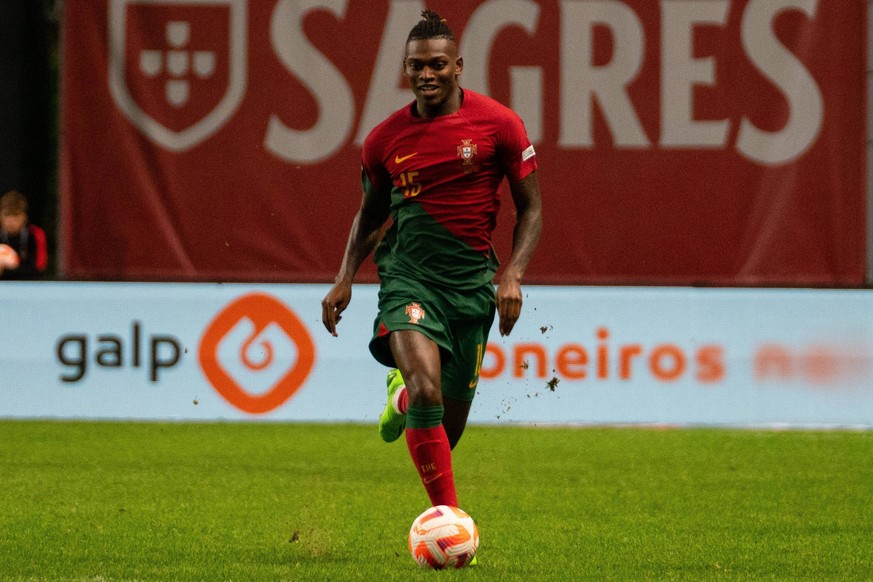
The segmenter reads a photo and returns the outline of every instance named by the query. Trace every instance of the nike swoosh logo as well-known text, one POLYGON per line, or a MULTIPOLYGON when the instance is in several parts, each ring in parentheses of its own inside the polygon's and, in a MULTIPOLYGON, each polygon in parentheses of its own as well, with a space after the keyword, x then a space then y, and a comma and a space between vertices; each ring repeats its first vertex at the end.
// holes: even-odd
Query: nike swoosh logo
POLYGON ((394 162, 395 160, 395 164, 399 164, 417 155, 417 152, 404 156, 395 155, 394 162))
POLYGON ((423 485, 427 485, 433 482, 439 478, 442 477, 442 473, 438 473, 438 474, 432 477, 422 479, 423 485))

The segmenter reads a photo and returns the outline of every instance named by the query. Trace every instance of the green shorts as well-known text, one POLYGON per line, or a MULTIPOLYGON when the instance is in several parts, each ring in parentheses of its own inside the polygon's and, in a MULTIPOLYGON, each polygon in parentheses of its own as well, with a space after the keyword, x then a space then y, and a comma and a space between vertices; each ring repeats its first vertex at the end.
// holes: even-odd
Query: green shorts
POLYGON ((388 338, 391 332, 399 330, 417 330, 439 345, 441 356, 441 385, 443 394, 457 400, 472 401, 475 395, 481 365, 487 343, 488 335, 495 316, 496 304, 493 286, 489 284, 470 291, 448 289, 405 278, 383 279, 379 294, 379 311, 374 324, 374 332, 369 348, 376 360, 389 367, 397 367, 390 349, 388 338))

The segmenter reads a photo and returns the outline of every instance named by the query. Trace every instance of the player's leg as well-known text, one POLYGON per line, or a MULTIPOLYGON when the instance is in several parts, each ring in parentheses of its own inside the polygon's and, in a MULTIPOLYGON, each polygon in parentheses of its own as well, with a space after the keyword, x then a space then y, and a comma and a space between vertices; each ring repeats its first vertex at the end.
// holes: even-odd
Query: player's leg
POLYGON ((440 377, 441 367, 439 346, 432 340, 425 335, 414 330, 401 329, 391 332, 389 340, 390 348, 407 388, 408 396, 408 406, 442 406, 442 397, 440 377))
POLYGON ((443 421, 452 450, 456 446, 465 430, 472 403, 479 383, 479 375, 487 343, 488 332, 493 322, 493 315, 488 311, 478 319, 456 321, 451 325, 452 347, 453 358, 442 366, 442 385, 444 412, 443 421))
MULTIPOLYGON (((387 401, 384 409, 380 417, 379 426, 380 435, 385 442, 392 442, 398 439, 403 433, 406 423, 406 414, 408 406, 408 391, 400 369, 391 369, 388 374, 386 381, 387 387, 387 401)), ((443 417, 443 423, 452 450, 456 446, 465 429, 472 402, 468 400, 460 400, 443 394, 443 401, 444 412, 443 417)))
POLYGON ((444 411, 441 387, 441 357, 439 345, 420 332, 412 330, 398 330, 391 333, 389 340, 391 351, 405 381, 408 398, 405 435, 409 451, 432 505, 458 506, 452 466, 451 447, 445 429, 442 424, 444 411))
POLYGON ((443 397, 443 404, 444 410, 443 423, 449 442, 451 448, 454 449, 464 432, 472 402, 468 400, 459 400, 444 394, 443 397))

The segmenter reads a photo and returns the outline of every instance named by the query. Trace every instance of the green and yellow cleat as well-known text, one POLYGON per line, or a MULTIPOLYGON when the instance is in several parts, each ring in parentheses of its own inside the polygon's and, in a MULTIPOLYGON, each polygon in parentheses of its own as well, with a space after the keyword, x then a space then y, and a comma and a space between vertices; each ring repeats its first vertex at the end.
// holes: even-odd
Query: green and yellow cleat
POLYGON ((406 414, 399 412, 397 398, 399 389, 404 387, 405 383, 398 369, 393 369, 389 371, 387 378, 387 403, 380 417, 379 424, 379 432, 382 439, 386 442, 392 442, 398 439, 403 433, 405 426, 406 414))

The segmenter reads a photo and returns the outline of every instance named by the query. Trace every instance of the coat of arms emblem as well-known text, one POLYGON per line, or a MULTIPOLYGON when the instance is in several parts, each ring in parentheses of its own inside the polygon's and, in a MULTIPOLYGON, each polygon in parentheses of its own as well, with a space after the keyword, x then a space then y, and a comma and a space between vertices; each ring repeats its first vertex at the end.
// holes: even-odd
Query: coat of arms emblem
POLYGON ((247 0, 109 0, 109 85, 114 101, 130 122, 152 141, 171 151, 185 151, 206 139, 220 129, 232 116, 240 104, 245 93, 247 73, 247 0))
POLYGON ((414 302, 407 306, 406 307, 405 312, 410 318, 410 323, 417 324, 420 320, 425 318, 425 312, 423 308, 418 303, 414 302))
POLYGON ((473 162, 473 158, 478 152, 478 146, 472 142, 472 139, 462 139, 461 144, 457 146, 457 154, 463 161, 462 165, 463 165, 465 172, 470 172, 474 169, 473 162))

